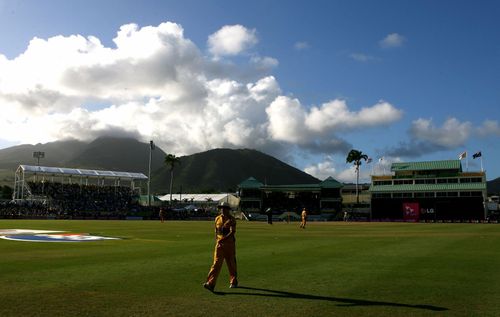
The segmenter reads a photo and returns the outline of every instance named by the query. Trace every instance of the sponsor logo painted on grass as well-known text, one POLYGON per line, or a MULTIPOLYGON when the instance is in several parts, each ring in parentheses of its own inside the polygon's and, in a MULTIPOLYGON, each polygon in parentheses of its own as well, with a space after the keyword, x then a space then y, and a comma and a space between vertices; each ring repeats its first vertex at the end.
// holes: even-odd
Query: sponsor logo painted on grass
POLYGON ((26 229, 4 229, 0 231, 0 238, 3 239, 15 241, 42 242, 86 242, 108 240, 119 240, 119 238, 106 237, 90 235, 85 233, 61 233, 62 231, 29 230, 26 229))
POLYGON ((64 231, 45 230, 22 229, 0 229, 0 235, 4 235, 23 234, 38 234, 53 233, 62 232, 64 231))

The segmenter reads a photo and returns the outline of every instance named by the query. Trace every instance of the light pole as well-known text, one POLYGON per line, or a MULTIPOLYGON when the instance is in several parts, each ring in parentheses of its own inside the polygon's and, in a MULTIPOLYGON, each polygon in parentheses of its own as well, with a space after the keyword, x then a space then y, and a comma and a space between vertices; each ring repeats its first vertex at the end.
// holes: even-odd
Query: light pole
POLYGON ((37 151, 33 152, 33 158, 36 158, 37 160, 37 166, 39 166, 40 158, 44 158, 45 154, 45 152, 40 151, 37 151))
POLYGON ((148 204, 149 208, 151 206, 150 189, 151 171, 152 153, 152 151, 155 149, 155 145, 153 141, 151 139, 149 148, 150 148, 149 154, 149 158, 148 177, 147 189, 148 199, 148 204))
MULTIPOLYGON (((45 152, 41 151, 36 151, 34 152, 33 153, 33 157, 37 159, 37 166, 39 167, 40 158, 44 158, 45 154, 45 152)), ((36 173, 35 172, 35 182, 37 179, 36 173)))

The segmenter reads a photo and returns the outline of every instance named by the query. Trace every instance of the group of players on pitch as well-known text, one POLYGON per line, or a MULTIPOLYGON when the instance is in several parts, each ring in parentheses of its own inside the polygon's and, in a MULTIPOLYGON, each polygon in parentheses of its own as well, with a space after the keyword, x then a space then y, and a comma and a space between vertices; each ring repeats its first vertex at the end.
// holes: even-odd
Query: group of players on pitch
MULTIPOLYGON (((230 207, 227 203, 223 202, 218 205, 219 214, 215 220, 215 234, 216 242, 214 254, 214 260, 207 277, 207 281, 203 285, 204 288, 213 292, 216 284, 217 279, 222 267, 223 263, 225 259, 228 268, 230 279, 230 288, 237 288, 238 286, 236 260, 236 247, 235 242, 236 220, 230 213, 230 207)), ((305 229, 307 218, 307 212, 304 207, 301 214, 301 220, 300 228, 305 229)))

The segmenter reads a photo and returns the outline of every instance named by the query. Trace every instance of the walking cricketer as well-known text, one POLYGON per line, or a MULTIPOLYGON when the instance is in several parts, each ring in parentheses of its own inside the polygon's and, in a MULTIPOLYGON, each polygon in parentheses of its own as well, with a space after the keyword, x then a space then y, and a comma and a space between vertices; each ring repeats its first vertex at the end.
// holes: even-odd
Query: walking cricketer
POLYGON ((238 287, 236 260, 236 247, 235 242, 236 220, 230 213, 230 207, 227 203, 223 202, 219 204, 218 208, 221 214, 215 218, 215 234, 216 242, 214 254, 214 260, 209 272, 206 283, 202 286, 208 290, 213 291, 215 287, 219 273, 220 273, 224 260, 225 260, 229 271, 230 279, 230 288, 234 288, 238 287))

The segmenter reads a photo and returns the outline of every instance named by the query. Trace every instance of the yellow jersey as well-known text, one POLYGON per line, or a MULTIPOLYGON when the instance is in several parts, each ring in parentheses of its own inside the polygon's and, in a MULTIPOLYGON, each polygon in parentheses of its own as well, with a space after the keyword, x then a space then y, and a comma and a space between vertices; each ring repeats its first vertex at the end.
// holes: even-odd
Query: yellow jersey
POLYGON ((226 216, 220 215, 216 217, 215 222, 215 228, 217 241, 220 241, 223 237, 227 236, 230 232, 233 232, 233 237, 223 241, 235 241, 234 234, 236 230, 236 219, 232 216, 230 215, 226 216))

